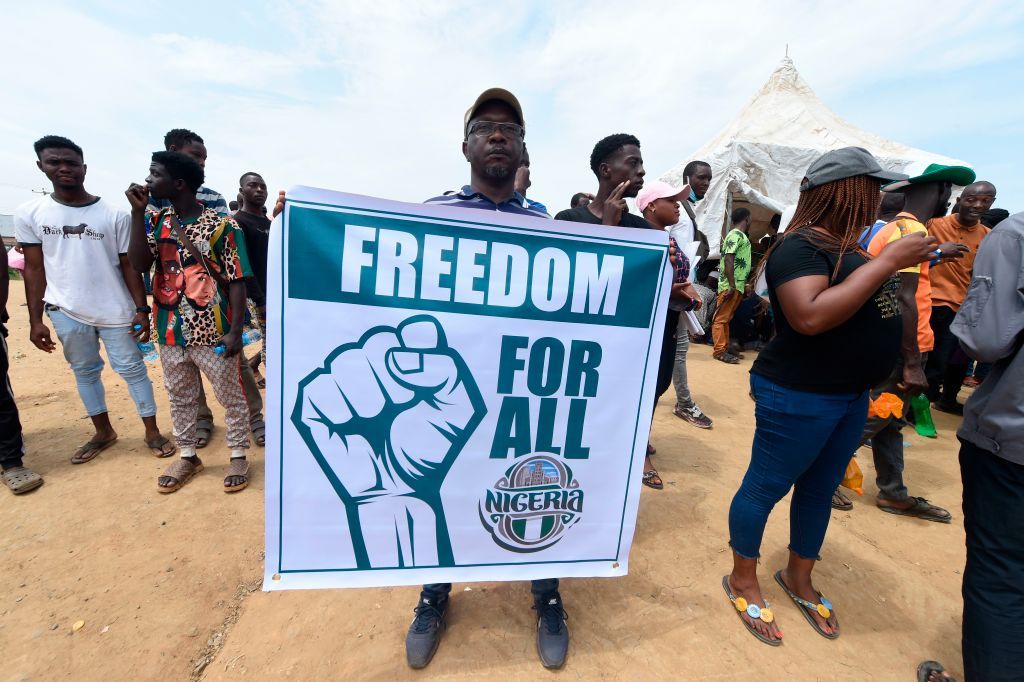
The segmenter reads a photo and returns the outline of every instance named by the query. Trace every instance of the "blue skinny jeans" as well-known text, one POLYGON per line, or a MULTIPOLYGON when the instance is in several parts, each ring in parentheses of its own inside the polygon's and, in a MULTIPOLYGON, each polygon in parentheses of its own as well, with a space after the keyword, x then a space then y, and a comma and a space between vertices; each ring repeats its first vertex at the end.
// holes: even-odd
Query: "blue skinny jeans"
POLYGON ((868 393, 823 394, 786 388, 754 373, 750 381, 755 400, 756 429, 752 446, 751 462, 731 505, 729 515, 730 546, 744 558, 758 558, 765 525, 774 506, 793 488, 790 516, 790 550, 804 558, 817 560, 831 515, 831 499, 859 442, 867 417, 868 393))

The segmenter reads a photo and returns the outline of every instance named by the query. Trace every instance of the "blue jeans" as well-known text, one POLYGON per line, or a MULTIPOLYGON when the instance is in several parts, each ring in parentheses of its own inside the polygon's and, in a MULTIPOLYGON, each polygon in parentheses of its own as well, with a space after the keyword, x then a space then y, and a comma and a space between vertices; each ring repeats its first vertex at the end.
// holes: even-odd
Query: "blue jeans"
POLYGON ((731 504, 729 515, 730 546, 744 558, 758 558, 765 525, 774 505, 794 487, 790 515, 790 550, 804 558, 817 560, 831 514, 831 497, 858 445, 867 417, 868 393, 823 394, 785 388, 757 374, 752 374, 750 383, 756 402, 756 429, 753 442, 751 461, 742 483, 731 504))
POLYGON ((75 375, 78 392, 89 417, 93 417, 107 412, 104 388, 101 379, 104 362, 100 355, 100 340, 105 347, 111 366, 125 381, 140 417, 150 417, 157 414, 152 384, 148 376, 146 366, 129 326, 113 328, 97 327, 80 322, 68 316, 59 309, 48 305, 46 309, 62 347, 64 355, 75 375))

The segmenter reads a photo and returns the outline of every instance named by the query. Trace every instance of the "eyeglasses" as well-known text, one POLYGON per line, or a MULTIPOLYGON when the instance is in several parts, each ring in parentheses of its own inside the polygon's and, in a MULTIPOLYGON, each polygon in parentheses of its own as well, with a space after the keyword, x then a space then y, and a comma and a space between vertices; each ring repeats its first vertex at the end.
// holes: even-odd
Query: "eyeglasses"
POLYGON ((525 130, 523 126, 513 123, 503 123, 488 121, 476 121, 469 128, 469 133, 480 137, 488 137, 498 130, 505 136, 522 139, 525 134, 525 130))

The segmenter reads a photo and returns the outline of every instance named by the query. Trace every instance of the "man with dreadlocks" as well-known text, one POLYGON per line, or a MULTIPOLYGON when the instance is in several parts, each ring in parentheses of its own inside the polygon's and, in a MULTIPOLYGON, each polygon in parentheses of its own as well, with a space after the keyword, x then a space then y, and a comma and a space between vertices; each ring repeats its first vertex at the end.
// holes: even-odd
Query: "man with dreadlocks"
POLYGON ((873 260, 856 243, 865 225, 872 223, 881 183, 893 179, 865 149, 850 147, 826 153, 807 169, 794 219, 764 259, 767 283, 778 331, 751 368, 751 388, 756 404, 756 428, 749 467, 729 510, 729 528, 734 567, 721 583, 745 627, 761 641, 777 647, 782 637, 771 609, 762 596, 756 572, 762 536, 770 511, 792 488, 790 553, 787 567, 775 573, 775 580, 818 633, 832 640, 839 636, 839 625, 831 603, 812 585, 811 574, 819 555, 831 514, 831 496, 857 446, 867 414, 869 388, 891 373, 899 345, 901 326, 894 273, 930 258, 935 240, 923 234, 892 242, 873 260))
MULTIPOLYGON (((873 395, 876 399, 882 393, 891 393, 906 401, 928 388, 923 368, 927 355, 934 347, 934 336, 930 322, 932 307, 928 261, 901 270, 899 298, 903 324, 900 360, 893 375, 874 388, 873 395)), ((883 193, 900 192, 904 195, 904 207, 894 221, 881 228, 870 241, 866 250, 873 255, 879 254, 885 246, 909 235, 927 233, 923 222, 944 214, 950 197, 952 184, 970 184, 976 175, 970 168, 933 164, 912 176, 883 186, 883 193)), ((864 442, 871 441, 878 491, 877 506, 888 513, 911 516, 942 523, 950 523, 952 516, 946 509, 933 505, 926 498, 910 496, 903 480, 904 452, 901 430, 904 422, 899 417, 869 421, 862 436, 864 442)), ((937 262, 960 258, 968 248, 962 244, 948 242, 939 246, 934 255, 937 262)))

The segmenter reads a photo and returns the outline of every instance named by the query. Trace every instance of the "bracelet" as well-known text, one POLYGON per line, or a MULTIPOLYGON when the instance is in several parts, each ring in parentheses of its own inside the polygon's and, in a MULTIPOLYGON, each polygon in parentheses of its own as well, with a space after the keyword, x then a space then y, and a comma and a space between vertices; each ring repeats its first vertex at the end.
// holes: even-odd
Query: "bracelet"
POLYGON ((144 305, 146 306, 140 306, 136 308, 136 313, 143 313, 147 314, 151 313, 152 308, 148 305, 144 305))

